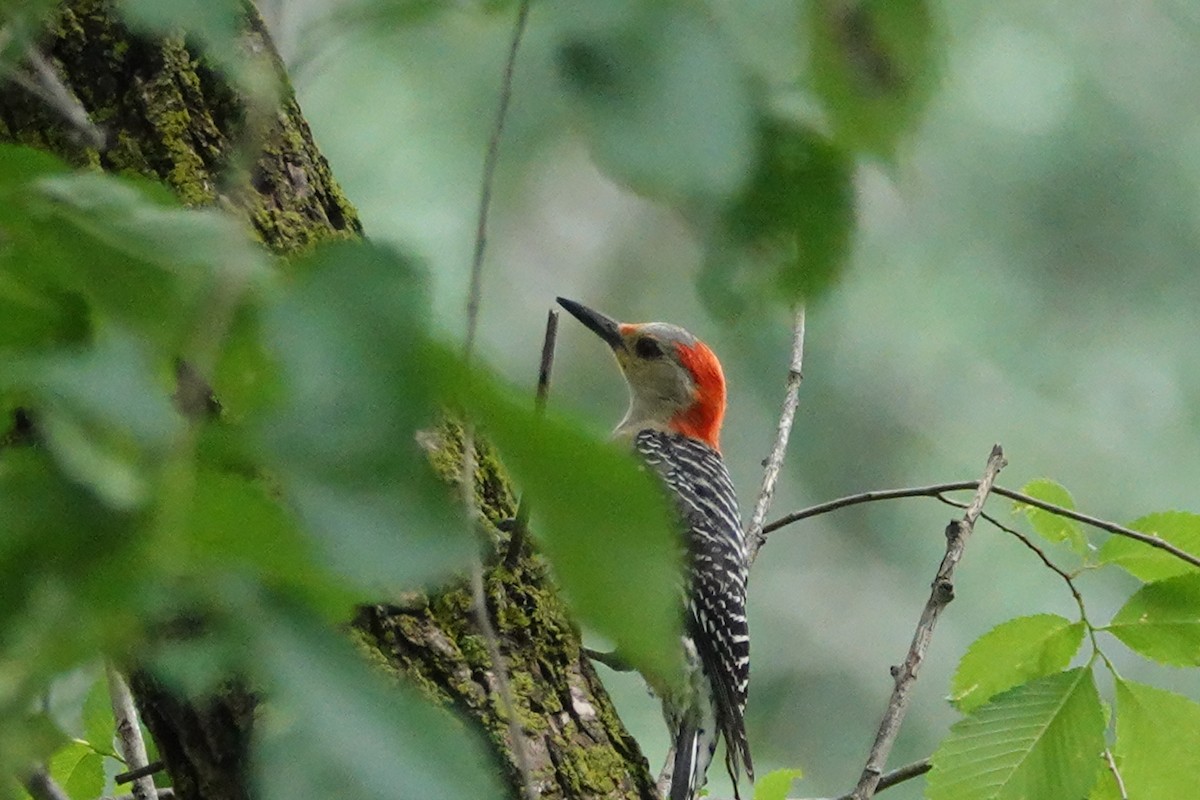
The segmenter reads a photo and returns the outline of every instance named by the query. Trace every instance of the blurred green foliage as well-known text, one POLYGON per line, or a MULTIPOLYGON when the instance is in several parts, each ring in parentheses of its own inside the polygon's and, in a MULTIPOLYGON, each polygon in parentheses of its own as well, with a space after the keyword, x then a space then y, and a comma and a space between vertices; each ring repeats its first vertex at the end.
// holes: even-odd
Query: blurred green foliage
MULTIPOLYGON (((400 775, 423 796, 495 797, 495 775, 468 731, 362 666, 326 626, 356 603, 461 575, 479 545, 417 440, 447 407, 478 422, 533 503, 535 530, 583 624, 614 641, 647 673, 671 673, 673 551, 664 505, 651 480, 584 422, 556 414, 540 421, 501 378, 535 348, 519 336, 527 312, 587 276, 593 296, 609 288, 632 310, 662 317, 699 308, 680 299, 693 278, 703 304, 728 321, 728 373, 771 402, 784 365, 775 309, 808 300, 818 324, 808 362, 834 376, 806 389, 805 491, 857 490, 973 459, 941 442, 1019 434, 1049 457, 1070 450, 1064 431, 1113 451, 1126 480, 1180 487, 1148 478, 1156 450, 1132 447, 1134 416, 1166 421, 1156 443, 1196 430, 1195 379, 1164 375, 1136 350, 1178 338, 1169 318, 1195 281, 1185 268, 1197 242, 1188 209, 1198 161, 1157 154, 1155 125, 1194 140, 1195 120, 1175 118, 1187 91, 1130 101, 1116 58, 1093 68, 1046 40, 1051 23, 1026 9, 1026 22, 924 2, 576 3, 536 5, 504 148, 505 157, 496 251, 512 272, 487 284, 485 361, 469 371, 445 341, 461 289, 479 161, 513 9, 361 0, 312 27, 304 49, 289 45, 282 5, 263 2, 285 47, 314 126, 352 192, 379 223, 379 242, 326 246, 278 270, 228 214, 184 208, 146 181, 77 172, 33 149, 0 146, 0 409, 32 408, 42 446, 0 449, 0 769, 11 775, 40 759, 75 798, 99 795, 113 739, 99 689, 88 690, 71 722, 31 712, 72 671, 143 642, 148 625, 198 607, 215 615, 212 637, 157 660, 163 678, 195 688, 237 666, 267 686, 273 698, 256 755, 256 779, 268 798, 355 787, 362 797, 389 796, 400 775), (180 358, 210 373, 221 417, 188 421, 171 403, 180 358), (560 264, 552 243, 611 227, 595 250, 560 264), (397 129, 383 108, 425 119, 429 130, 397 129)), ((1098 648, 1105 630, 1147 659, 1176 667, 1200 665, 1196 571, 1163 553, 1112 536, 1095 552, 1079 526, 1033 508, 1019 508, 1054 558, 1113 579, 1094 605, 1125 603, 1106 627, 1049 613, 1050 596, 1028 592, 1033 559, 1002 577, 965 571, 959 582, 1030 601, 966 650, 950 687, 962 718, 935 752, 929 797, 1113 796, 1100 754, 1109 740, 1133 796, 1175 796, 1198 779, 1196 701, 1118 678, 1114 719, 1106 722, 1094 669, 1121 657, 1098 648), (984 769, 978 746, 996 754, 998 769, 984 769), (1145 585, 1121 584, 1116 564, 1145 585)), ((872 720, 883 667, 900 653, 861 648, 906 637, 912 609, 885 592, 925 567, 926 545, 874 538, 874 530, 912 528, 899 512, 884 525, 853 525, 795 566, 784 543, 754 586, 760 614, 807 626, 757 625, 752 741, 767 763, 802 763, 821 781, 863 756, 870 729, 829 731, 820 704, 846 698, 845 674, 871 675, 871 692, 852 691, 872 720), (797 671, 842 690, 809 693, 808 713, 793 711, 797 671), (863 598, 853 618, 829 615, 845 586, 863 598)), ((185 31, 234 73, 238 4, 126 1, 130 18, 152 30, 185 31)), ((1200 553, 1197 516, 1163 511, 1131 525, 1200 553)), ((762 417, 736 429, 745 477, 773 426, 762 417)), ((46 5, 0 4, 0 19, 19 34, 46 5)), ((1032 496, 1072 508, 1072 495, 1051 480, 1026 485, 1032 496)), ((948 708, 927 715, 913 752, 941 738, 948 708)), ((575 403, 616 396, 576 369, 575 403)), ((996 620, 970 611, 956 644, 996 620)), ((762 791, 784 793, 795 774, 781 771, 762 791)), ((922 700, 932 707, 943 688, 927 675, 922 700)))

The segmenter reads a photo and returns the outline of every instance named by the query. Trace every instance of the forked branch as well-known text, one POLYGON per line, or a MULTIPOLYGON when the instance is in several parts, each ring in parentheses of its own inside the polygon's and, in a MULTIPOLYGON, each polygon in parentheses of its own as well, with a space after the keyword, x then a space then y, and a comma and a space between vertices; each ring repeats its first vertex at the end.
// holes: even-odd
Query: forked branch
POLYGON ((1001 447, 995 444, 988 459, 986 467, 972 500, 961 519, 953 520, 946 528, 946 551, 932 583, 930 596, 922 612, 908 652, 902 664, 894 669, 895 685, 859 782, 851 796, 852 800, 868 800, 876 793, 889 755, 907 710, 911 693, 932 638, 933 631, 942 612, 953 598, 953 575, 965 551, 966 544, 999 472, 1006 464, 1001 447))

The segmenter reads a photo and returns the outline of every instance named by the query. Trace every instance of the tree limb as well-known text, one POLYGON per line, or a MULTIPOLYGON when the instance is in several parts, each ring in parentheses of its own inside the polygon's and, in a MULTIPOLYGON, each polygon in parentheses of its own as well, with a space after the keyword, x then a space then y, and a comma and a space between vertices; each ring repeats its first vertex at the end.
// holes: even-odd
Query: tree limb
POLYGON ((869 800, 877 791, 888 755, 898 735, 921 664, 931 641, 933 630, 941 613, 953 598, 953 576, 965 550, 965 546, 998 474, 1006 464, 1001 447, 997 444, 993 448, 973 499, 961 519, 952 521, 946 528, 947 544, 945 554, 933 581, 930 596, 923 610, 905 661, 894 670, 895 684, 885 713, 858 784, 851 796, 852 800, 869 800))
MULTIPOLYGON (((112 664, 106 665, 107 680, 121 754, 129 770, 138 771, 148 765, 148 758, 132 694, 124 678, 112 664)), ((131 788, 134 800, 153 800, 158 796, 153 778, 146 774, 133 779, 131 788)))
POLYGON ((802 381, 803 353, 805 333, 805 308, 802 304, 797 307, 794 324, 792 351, 785 391, 785 396, 776 434, 774 446, 764 464, 763 480, 750 521, 747 525, 745 539, 747 543, 749 563, 753 563, 766 538, 766 531, 763 526, 772 500, 785 454, 798 403, 800 385, 802 381))
MULTIPOLYGON (((793 512, 765 525, 762 532, 765 536, 795 522, 852 506, 887 500, 917 497, 938 497, 947 492, 978 489, 979 481, 959 481, 932 485, 884 490, 875 490, 842 497, 793 512)), ((1058 516, 1074 520, 1106 532, 1132 539, 1168 553, 1193 566, 1200 568, 1200 557, 1154 535, 1134 530, 1118 524, 1050 503, 1020 492, 997 485, 992 487, 991 492, 1009 499, 1035 507, 1058 516)))

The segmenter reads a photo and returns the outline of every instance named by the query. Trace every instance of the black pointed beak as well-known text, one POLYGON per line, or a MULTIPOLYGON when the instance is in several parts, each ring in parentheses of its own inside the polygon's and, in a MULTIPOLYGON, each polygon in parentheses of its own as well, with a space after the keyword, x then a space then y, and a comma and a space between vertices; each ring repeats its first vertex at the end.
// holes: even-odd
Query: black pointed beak
POLYGON ((621 335, 618 322, 600 313, 569 299, 558 297, 557 302, 573 316, 599 336, 614 349, 624 348, 624 341, 621 335))

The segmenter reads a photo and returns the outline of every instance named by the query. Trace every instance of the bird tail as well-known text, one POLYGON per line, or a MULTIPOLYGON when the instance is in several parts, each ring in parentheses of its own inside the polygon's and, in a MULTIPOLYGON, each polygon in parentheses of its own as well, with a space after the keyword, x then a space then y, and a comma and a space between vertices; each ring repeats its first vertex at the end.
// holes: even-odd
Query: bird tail
POLYGON ((674 761, 668 800, 694 800, 705 783, 706 773, 712 758, 716 743, 715 736, 701 728, 685 722, 680 727, 675 743, 674 761))

